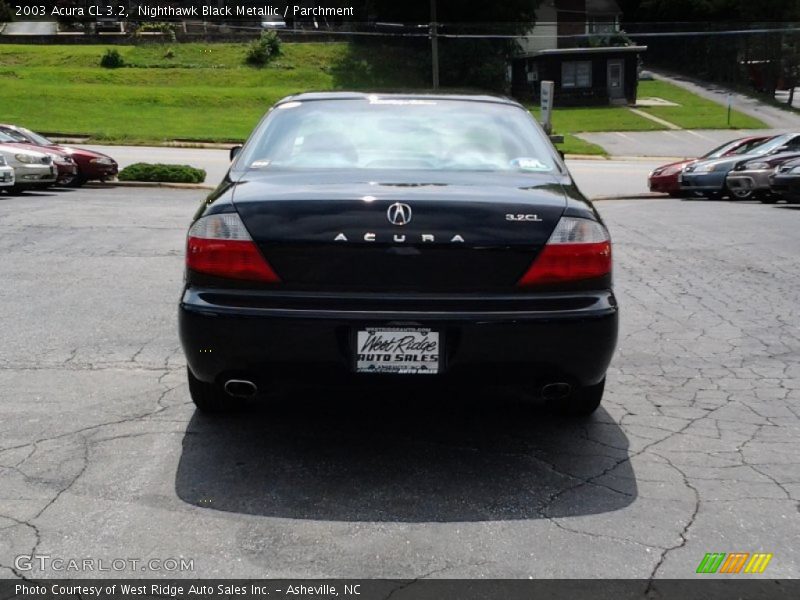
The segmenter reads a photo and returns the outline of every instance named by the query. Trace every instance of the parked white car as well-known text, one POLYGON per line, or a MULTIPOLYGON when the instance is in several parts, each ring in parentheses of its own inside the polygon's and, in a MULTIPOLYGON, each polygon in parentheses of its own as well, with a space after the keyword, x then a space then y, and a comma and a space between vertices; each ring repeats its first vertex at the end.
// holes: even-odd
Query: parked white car
POLYGON ((14 190, 46 188, 56 183, 57 175, 57 169, 50 154, 20 148, 13 145, 0 144, 0 153, 4 158, 6 163, 13 168, 15 181, 12 188, 14 190))
POLYGON ((0 154, 0 188, 3 188, 13 186, 15 182, 14 169, 7 164, 4 155, 0 154))

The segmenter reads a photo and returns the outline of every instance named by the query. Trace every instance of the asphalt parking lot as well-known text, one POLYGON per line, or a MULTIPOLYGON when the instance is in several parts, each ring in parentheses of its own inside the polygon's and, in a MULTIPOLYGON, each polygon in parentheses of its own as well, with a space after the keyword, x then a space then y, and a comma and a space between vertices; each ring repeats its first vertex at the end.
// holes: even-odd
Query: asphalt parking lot
POLYGON ((0 528, 0 577, 92 574, 19 569, 18 555, 103 559, 193 559, 193 570, 178 572, 143 570, 108 572, 104 576, 277 577, 691 577, 706 552, 773 552, 769 578, 798 577, 800 529, 800 269, 799 207, 672 200, 622 200, 597 203, 615 240, 616 284, 623 317, 619 349, 611 368, 604 406, 587 423, 557 419, 502 388, 415 394, 315 389, 286 392, 242 415, 212 419, 193 414, 175 325, 186 226, 204 191, 106 188, 0 197, 0 528))

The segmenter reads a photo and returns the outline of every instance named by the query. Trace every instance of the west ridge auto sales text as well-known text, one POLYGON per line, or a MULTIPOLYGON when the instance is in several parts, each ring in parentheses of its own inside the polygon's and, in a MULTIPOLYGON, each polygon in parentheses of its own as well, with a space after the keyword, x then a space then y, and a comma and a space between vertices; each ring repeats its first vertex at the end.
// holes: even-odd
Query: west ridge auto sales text
MULTIPOLYGON (((339 596, 339 588, 334 585, 319 583, 311 585, 286 585, 279 589, 253 583, 246 585, 218 584, 214 585, 156 584, 139 585, 121 584, 88 585, 68 584, 38 584, 20 583, 15 586, 16 596, 41 595, 49 594, 57 596, 99 597, 105 595, 121 594, 127 596, 145 595, 166 597, 189 596, 205 596, 268 595, 273 591, 288 596, 339 596)), ((360 584, 344 585, 343 595, 361 595, 360 584)))

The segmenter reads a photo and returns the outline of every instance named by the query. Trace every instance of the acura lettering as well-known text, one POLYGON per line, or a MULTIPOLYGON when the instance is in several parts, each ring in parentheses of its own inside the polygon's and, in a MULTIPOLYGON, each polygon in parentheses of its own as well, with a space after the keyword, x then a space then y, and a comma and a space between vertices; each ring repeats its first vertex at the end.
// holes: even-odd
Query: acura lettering
MULTIPOLYGON (((398 234, 394 233, 385 235, 385 241, 390 241, 396 243, 404 243, 417 241, 421 243, 434 243, 438 240, 434 234, 421 234, 414 236, 403 234, 398 234)), ((379 239, 376 233, 368 232, 360 236, 363 241, 368 242, 384 241, 383 239, 379 239)), ((445 236, 448 243, 461 243, 465 242, 464 237, 458 234, 450 236, 445 236)), ((351 241, 345 233, 341 232, 336 235, 333 239, 338 242, 346 242, 351 241)), ((358 239, 359 235, 354 237, 358 239)))

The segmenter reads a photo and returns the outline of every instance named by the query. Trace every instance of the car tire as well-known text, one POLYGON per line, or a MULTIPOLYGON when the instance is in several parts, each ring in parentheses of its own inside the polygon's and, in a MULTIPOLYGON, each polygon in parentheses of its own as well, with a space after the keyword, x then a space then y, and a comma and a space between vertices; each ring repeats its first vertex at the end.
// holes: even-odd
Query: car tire
POLYGON ((764 204, 776 204, 779 198, 776 195, 767 193, 759 197, 760 202, 764 204))
POLYGON ((85 176, 78 174, 69 182, 68 186, 74 188, 79 188, 83 186, 88 180, 85 176))
POLYGON ((217 386, 213 384, 204 382, 196 378, 187 366, 187 371, 189 390, 192 400, 198 410, 205 414, 220 414, 233 411, 240 405, 235 398, 229 397, 217 386))
POLYGON ((606 379, 604 377, 602 381, 594 385, 577 388, 566 398, 549 402, 550 409, 563 416, 578 418, 590 416, 601 404, 606 379))
POLYGON ((746 190, 738 189, 734 191, 729 188, 726 188, 728 197, 732 200, 739 201, 744 201, 753 199, 754 194, 753 190, 746 190))

